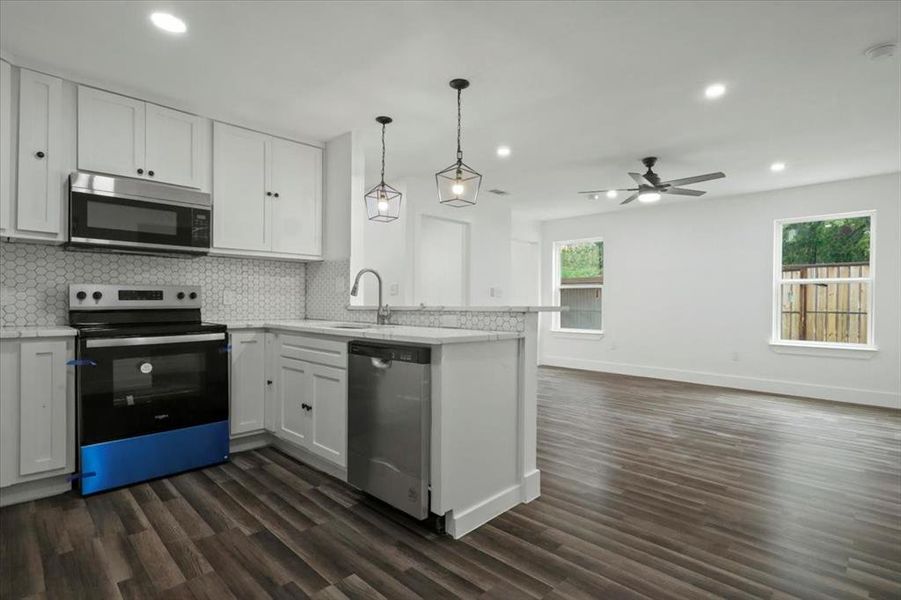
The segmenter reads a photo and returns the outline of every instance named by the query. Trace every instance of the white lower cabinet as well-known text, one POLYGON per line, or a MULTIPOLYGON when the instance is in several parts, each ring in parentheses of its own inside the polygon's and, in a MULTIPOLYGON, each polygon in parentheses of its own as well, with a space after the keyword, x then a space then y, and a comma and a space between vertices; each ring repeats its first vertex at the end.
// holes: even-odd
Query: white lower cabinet
POLYGON ((230 410, 230 432, 232 436, 264 430, 266 377, 265 370, 265 333, 261 331, 241 331, 231 333, 230 410))
POLYGON ((346 467, 347 403, 346 341, 339 341, 309 336, 285 335, 277 336, 276 374, 274 379, 275 393, 274 408, 276 412, 274 423, 276 437, 295 444, 342 468, 346 467))
POLYGON ((73 472, 75 459, 74 418, 74 369, 67 367, 67 361, 74 356, 74 339, 35 338, 3 340, 0 344, 0 487, 73 472))

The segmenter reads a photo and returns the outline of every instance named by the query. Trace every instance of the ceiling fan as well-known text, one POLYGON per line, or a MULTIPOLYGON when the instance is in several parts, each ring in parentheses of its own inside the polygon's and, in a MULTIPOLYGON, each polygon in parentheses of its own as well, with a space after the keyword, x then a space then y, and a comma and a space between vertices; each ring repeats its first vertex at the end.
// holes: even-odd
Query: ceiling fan
POLYGON ((615 198, 619 192, 634 192, 620 204, 627 204, 637 199, 641 202, 656 202, 661 198, 661 194, 668 194, 688 196, 700 196, 706 193, 705 191, 677 187, 726 177, 724 173, 718 172, 665 181, 661 181, 659 175, 652 171, 658 157, 647 157, 641 160, 647 170, 643 175, 638 173, 628 173, 638 186, 637 188, 619 189, 607 189, 578 192, 582 194, 586 194, 597 200, 603 193, 609 198, 615 198))

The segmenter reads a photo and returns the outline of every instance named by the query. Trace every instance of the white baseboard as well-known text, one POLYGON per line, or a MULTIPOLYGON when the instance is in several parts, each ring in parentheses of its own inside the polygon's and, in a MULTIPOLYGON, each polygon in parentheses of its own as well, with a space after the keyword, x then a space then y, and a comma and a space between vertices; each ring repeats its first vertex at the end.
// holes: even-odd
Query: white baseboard
POLYGON ((475 505, 460 511, 453 510, 446 514, 446 530, 454 539, 458 539, 494 518, 521 503, 523 496, 523 487, 520 483, 505 489, 475 505))
POLYGON ((535 469, 524 476, 521 488, 522 490, 522 501, 528 503, 534 500, 540 496, 540 471, 535 469))
POLYGON ((544 356, 541 360, 541 365, 620 374, 678 381, 783 395, 797 396, 887 408, 901 409, 901 394, 889 392, 822 385, 799 382, 733 375, 622 363, 571 358, 556 356, 544 356))
POLYGON ((259 448, 270 445, 272 438, 271 433, 264 431, 240 435, 230 438, 230 453, 242 452, 259 448))
POLYGON ((272 443, 271 445, 288 455, 318 470, 326 473, 346 482, 347 480, 347 473, 346 469, 338 466, 305 449, 288 442, 286 442, 274 436, 270 436, 272 443))
POLYGON ((11 505, 65 493, 73 488, 68 474, 58 476, 21 483, 0 489, 0 507, 11 505))

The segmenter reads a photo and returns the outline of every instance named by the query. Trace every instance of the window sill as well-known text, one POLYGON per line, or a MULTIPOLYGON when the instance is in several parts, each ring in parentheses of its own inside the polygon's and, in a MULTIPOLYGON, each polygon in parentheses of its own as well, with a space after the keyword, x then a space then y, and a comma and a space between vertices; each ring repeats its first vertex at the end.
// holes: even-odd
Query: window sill
POLYGON ((550 331, 555 337, 575 339, 587 339, 598 340, 604 338, 604 331, 592 330, 569 329, 553 328, 550 331))
POLYGON ((781 354, 836 357, 862 359, 871 359, 878 351, 878 347, 869 345, 856 345, 822 343, 771 341, 770 346, 773 351, 781 354))

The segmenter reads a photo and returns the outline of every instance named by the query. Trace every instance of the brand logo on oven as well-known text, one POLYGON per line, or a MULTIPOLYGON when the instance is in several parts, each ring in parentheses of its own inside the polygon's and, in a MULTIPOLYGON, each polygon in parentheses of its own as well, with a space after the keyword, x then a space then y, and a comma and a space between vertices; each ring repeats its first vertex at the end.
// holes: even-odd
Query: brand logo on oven
POLYGON ((154 419, 159 420, 163 420, 169 418, 169 414, 160 414, 154 416, 154 419))

